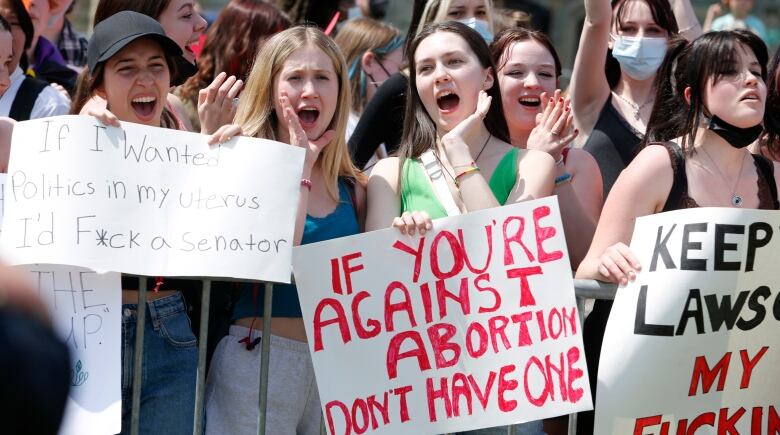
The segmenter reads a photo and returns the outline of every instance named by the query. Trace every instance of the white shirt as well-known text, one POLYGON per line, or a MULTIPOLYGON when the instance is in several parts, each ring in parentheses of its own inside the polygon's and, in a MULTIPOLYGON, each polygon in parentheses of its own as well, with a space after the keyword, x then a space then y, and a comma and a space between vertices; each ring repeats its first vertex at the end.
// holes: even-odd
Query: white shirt
MULTIPOLYGON (((58 91, 51 86, 47 86, 39 94, 34 104, 31 112, 30 119, 34 119, 60 115, 67 115, 70 109, 70 101, 58 91)), ((0 116, 9 117, 10 110, 21 85, 25 77, 21 69, 18 66, 10 77, 10 85, 2 96, 0 96, 0 116)))

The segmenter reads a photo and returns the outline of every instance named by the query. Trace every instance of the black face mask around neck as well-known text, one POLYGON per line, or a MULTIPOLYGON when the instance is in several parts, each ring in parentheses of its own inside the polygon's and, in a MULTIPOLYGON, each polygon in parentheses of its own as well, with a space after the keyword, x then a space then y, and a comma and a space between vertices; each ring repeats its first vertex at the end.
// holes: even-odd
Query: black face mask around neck
POLYGON ((728 142, 732 146, 739 149, 744 148, 756 141, 764 130, 760 124, 749 128, 740 128, 730 124, 716 116, 712 116, 707 126, 707 128, 728 142))

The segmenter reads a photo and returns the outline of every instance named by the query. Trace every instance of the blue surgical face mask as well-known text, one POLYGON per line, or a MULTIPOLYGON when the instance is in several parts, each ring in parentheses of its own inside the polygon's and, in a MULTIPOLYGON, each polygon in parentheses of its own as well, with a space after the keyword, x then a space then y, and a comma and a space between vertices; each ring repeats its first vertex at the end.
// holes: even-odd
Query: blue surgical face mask
POLYGON ((645 80, 653 76, 657 71, 663 61, 667 48, 667 38, 632 37, 619 35, 612 35, 613 43, 612 55, 620 64, 623 71, 635 80, 645 80))
POLYGON ((493 41, 493 35, 487 22, 483 20, 477 19, 475 16, 470 18, 458 20, 461 23, 477 31, 484 40, 489 43, 493 41))

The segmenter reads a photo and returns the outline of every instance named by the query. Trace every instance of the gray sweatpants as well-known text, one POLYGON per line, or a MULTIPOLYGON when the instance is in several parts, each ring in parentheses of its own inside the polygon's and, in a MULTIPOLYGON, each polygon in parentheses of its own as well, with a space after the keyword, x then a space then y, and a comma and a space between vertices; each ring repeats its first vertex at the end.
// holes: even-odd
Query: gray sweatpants
MULTIPOLYGON (((247 350, 245 344, 238 341, 248 336, 249 328, 232 325, 228 335, 221 340, 215 351, 206 387, 206 435, 213 435, 248 435, 256 433, 258 414, 260 356, 261 344, 257 345, 251 352, 247 350)), ((317 387, 307 343, 271 335, 266 435, 318 435, 320 430, 321 411, 317 387)), ((263 334, 259 331, 252 331, 252 340, 263 334)))

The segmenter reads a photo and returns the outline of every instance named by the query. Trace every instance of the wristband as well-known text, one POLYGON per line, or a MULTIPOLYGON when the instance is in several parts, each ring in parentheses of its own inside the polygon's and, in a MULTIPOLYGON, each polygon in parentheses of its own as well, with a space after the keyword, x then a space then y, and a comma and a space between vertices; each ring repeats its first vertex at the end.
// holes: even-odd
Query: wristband
POLYGON ((310 192, 312 189, 312 184, 311 180, 303 178, 304 179, 301 179, 300 185, 307 188, 310 192))
POLYGON ((555 178, 555 185, 556 187, 572 181, 573 175, 567 172, 555 178))
POLYGON ((465 169, 461 172, 456 175, 454 179, 456 185, 459 187, 460 178, 470 173, 477 172, 479 171, 479 168, 475 165, 470 165, 465 169))

